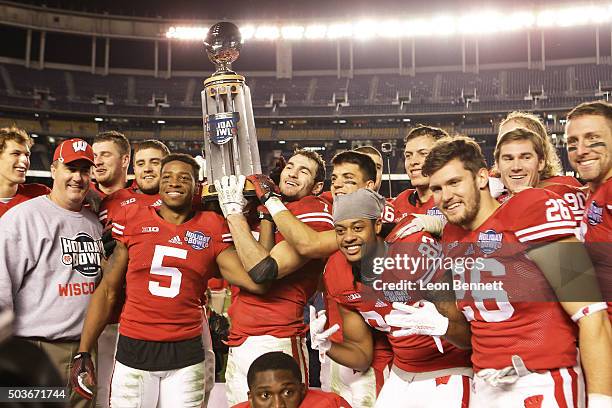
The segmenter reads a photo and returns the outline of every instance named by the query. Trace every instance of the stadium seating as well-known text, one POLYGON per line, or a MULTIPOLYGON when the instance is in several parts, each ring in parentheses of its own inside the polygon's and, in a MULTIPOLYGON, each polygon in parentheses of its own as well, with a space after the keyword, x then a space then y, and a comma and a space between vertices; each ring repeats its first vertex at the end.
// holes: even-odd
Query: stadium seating
MULTIPOLYGON (((609 65, 577 65, 548 67, 544 70, 513 69, 485 71, 478 73, 447 72, 435 73, 418 73, 414 76, 385 74, 356 76, 352 78, 341 78, 326 76, 308 76, 283 79, 259 76, 248 79, 257 117, 360 115, 389 115, 405 113, 442 112, 471 112, 483 110, 530 109, 537 103, 550 107, 586 97, 595 97, 601 83, 609 85, 612 81, 612 70, 609 65), (546 98, 536 102, 524 99, 530 91, 543 91, 546 98), (468 96, 474 103, 466 104, 468 96)), ((134 75, 95 75, 88 72, 28 69, 20 65, 2 64, 0 70, 3 80, 0 84, 0 104, 52 111, 154 116, 201 116, 200 92, 203 78, 176 76, 168 79, 134 75)))

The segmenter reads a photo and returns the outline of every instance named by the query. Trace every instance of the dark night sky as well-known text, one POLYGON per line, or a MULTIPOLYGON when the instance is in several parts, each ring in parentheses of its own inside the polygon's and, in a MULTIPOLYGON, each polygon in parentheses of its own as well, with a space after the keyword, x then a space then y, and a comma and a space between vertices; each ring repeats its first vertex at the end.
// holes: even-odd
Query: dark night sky
POLYGON ((558 5, 570 2, 566 0, 554 1, 498 0, 494 1, 472 0, 429 0, 425 1, 403 0, 337 0, 333 1, 327 0, 282 1, 274 0, 184 0, 162 1, 140 0, 117 1, 47 0, 42 1, 26 0, 20 2, 38 5, 45 4, 49 7, 57 7, 80 11, 99 12, 107 11, 112 14, 136 16, 201 19, 247 19, 251 18, 264 19, 316 18, 371 17, 408 16, 416 14, 445 13, 457 13, 462 11, 489 8, 501 9, 505 7, 522 8, 540 7, 546 5, 558 5))

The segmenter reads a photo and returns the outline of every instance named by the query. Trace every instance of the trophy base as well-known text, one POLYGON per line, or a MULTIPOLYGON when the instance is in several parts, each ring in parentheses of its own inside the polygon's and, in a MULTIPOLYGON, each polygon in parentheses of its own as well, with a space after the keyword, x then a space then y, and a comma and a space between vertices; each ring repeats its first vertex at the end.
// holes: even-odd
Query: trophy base
MULTIPOLYGON (((202 190, 202 203, 212 202, 216 202, 218 199, 218 194, 214 185, 215 184, 204 184, 202 190)), ((243 188, 243 193, 246 198, 256 197, 255 188, 253 184, 248 180, 246 180, 244 190, 243 188)))

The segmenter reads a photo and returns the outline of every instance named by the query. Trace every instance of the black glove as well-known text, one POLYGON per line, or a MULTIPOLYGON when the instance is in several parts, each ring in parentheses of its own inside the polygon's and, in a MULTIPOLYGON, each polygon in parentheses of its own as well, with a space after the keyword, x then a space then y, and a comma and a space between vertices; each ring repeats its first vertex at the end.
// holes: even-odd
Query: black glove
POLYGON ((70 384, 74 391, 86 399, 91 400, 93 397, 96 386, 96 381, 94 365, 89 352, 80 352, 73 357, 70 373, 70 384))
POLYGON ((117 244, 116 240, 112 237, 112 233, 110 225, 103 232, 101 238, 103 245, 105 256, 107 258, 109 258, 112 254, 117 244))
POLYGON ((212 344, 213 348, 216 352, 225 353, 228 351, 228 347, 225 343, 228 338, 230 325, 228 319, 224 316, 211 311, 211 315, 209 319, 209 328, 210 328, 212 344))

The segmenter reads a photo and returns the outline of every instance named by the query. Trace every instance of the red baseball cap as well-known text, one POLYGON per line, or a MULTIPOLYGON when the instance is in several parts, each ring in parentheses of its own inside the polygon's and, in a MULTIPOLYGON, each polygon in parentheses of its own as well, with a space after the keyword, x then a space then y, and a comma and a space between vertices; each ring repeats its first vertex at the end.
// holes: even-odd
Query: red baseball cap
POLYGON ((94 155, 92 147, 85 141, 77 138, 73 138, 65 141, 58 145, 54 153, 53 161, 59 160, 61 163, 67 164, 79 160, 87 160, 94 166, 94 155))

